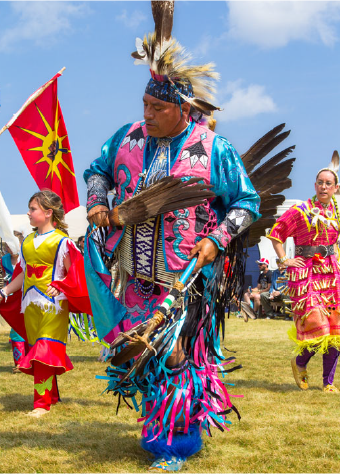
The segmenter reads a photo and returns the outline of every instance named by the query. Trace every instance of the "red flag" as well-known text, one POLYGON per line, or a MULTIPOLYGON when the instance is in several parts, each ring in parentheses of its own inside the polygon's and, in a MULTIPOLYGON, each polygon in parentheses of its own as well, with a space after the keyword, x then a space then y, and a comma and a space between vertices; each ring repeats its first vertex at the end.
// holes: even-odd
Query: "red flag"
POLYGON ((86 313, 92 315, 92 311, 87 288, 84 265, 84 259, 79 250, 76 249, 74 245, 67 243, 68 246, 71 264, 66 276, 63 280, 57 281, 52 281, 51 286, 57 289, 61 292, 65 294, 69 303, 69 311, 77 313, 86 313))
POLYGON ((50 189, 60 196, 66 213, 79 206, 79 201, 75 176, 71 152, 67 132, 57 94, 57 79, 62 73, 58 73, 49 81, 32 95, 26 102, 20 110, 6 126, 9 130, 32 176, 40 189, 50 189))

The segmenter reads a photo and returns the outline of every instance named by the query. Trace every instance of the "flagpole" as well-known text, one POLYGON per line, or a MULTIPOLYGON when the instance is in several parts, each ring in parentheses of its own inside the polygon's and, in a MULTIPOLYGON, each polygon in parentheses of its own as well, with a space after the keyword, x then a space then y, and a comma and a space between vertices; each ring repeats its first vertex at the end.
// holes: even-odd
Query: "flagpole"
MULTIPOLYGON (((56 79, 52 79, 49 81, 34 93, 29 98, 19 110, 17 113, 13 115, 12 119, 0 130, 0 135, 12 125, 12 124, 29 105, 38 97, 43 93, 46 88, 50 86, 50 84, 56 79)), ((59 74, 62 75, 66 67, 64 67, 55 75, 59 74)))

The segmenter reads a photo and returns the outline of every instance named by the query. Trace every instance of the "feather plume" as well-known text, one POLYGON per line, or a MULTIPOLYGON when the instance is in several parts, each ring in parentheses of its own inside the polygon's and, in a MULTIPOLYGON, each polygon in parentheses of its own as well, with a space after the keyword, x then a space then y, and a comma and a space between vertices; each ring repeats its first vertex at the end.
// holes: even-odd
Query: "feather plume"
POLYGON ((155 28, 156 40, 161 47, 164 41, 168 41, 171 37, 173 23, 174 5, 174 0, 168 0, 166 1, 151 1, 152 12, 155 24, 155 28))
POLYGON ((334 150, 330 164, 329 163, 328 168, 333 170, 336 173, 338 173, 339 167, 339 155, 337 150, 334 150))
POLYGON ((183 94, 179 91, 178 90, 178 94, 188 102, 193 107, 199 112, 205 115, 210 116, 212 115, 215 110, 223 110, 221 108, 201 99, 195 97, 191 98, 188 97, 183 94))
MULTIPOLYGON (((118 212, 119 220, 122 225, 132 225, 144 222, 152 217, 169 212, 201 204, 207 199, 215 197, 215 194, 209 190, 212 186, 201 182, 201 177, 194 177, 185 182, 171 175, 163 178, 149 187, 144 189, 138 194, 122 203, 118 207, 118 212)), ((109 220, 113 218, 113 209, 109 214, 109 220)))

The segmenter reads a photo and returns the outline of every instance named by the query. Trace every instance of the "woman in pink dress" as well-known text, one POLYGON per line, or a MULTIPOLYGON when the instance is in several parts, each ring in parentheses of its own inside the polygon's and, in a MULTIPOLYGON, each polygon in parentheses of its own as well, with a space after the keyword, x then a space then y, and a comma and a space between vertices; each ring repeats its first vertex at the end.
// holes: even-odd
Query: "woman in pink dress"
POLYGON ((337 242, 339 234, 339 210, 333 194, 338 190, 338 175, 332 170, 327 168, 319 171, 316 178, 315 188, 316 194, 313 198, 292 207, 279 218, 267 236, 271 240, 280 262, 284 263, 287 267, 288 284, 286 293, 293 302, 292 306, 295 326, 289 332, 289 337, 297 343, 297 357, 293 358, 291 362, 295 381, 300 389, 307 390, 308 386, 307 364, 313 355, 318 352, 323 354, 323 391, 335 393, 340 391, 333 384, 334 376, 340 349, 340 273, 337 252, 337 242), (295 245, 295 258, 286 258, 283 244, 288 237, 293 237, 295 245))

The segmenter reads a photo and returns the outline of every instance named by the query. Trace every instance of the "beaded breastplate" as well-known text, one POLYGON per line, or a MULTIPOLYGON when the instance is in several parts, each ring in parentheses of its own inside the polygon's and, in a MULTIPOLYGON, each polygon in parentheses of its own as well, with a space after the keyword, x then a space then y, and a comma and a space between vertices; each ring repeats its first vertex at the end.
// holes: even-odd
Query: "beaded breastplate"
MULTIPOLYGON (((145 297, 150 296, 153 291, 155 282, 164 286, 172 286, 176 279, 176 272, 166 272, 161 235, 160 216, 158 216, 140 224, 126 227, 125 232, 121 241, 118 246, 118 251, 120 266, 131 276, 135 277, 136 282, 135 287, 136 292, 145 297), (151 283, 150 285, 141 284, 140 280, 144 280, 151 283)), ((162 140, 158 140, 158 146, 154 157, 145 178, 144 185, 146 188, 163 177, 169 175, 170 169, 170 141, 162 140)), ((137 193, 141 190, 143 183, 141 182, 137 193)))

